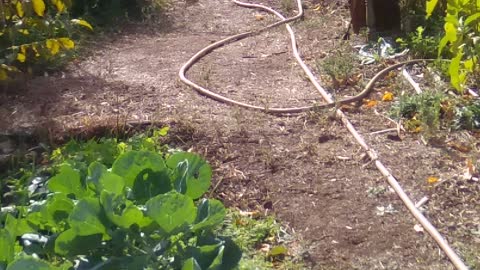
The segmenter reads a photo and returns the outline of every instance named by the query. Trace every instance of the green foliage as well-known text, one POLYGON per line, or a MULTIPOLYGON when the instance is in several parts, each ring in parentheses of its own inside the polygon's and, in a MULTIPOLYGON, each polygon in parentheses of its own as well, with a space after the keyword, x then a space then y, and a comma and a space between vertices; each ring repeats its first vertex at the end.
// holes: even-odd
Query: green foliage
POLYGON ((415 33, 410 33, 404 38, 399 38, 395 41, 404 49, 408 48, 416 58, 436 58, 438 49, 438 43, 441 37, 425 36, 424 33, 424 29, 422 26, 418 26, 415 33))
POLYGON ((138 19, 150 13, 161 11, 168 6, 168 2, 165 0, 74 0, 71 10, 71 14, 75 17, 80 16, 84 16, 96 24, 101 26, 110 24, 125 20, 126 19, 138 19))
MULTIPOLYGON (((468 82, 469 76, 475 80, 480 79, 480 69, 478 66, 478 57, 480 54, 480 1, 470 0, 448 0, 446 7, 446 13, 444 21, 444 35, 439 44, 438 53, 439 56, 446 47, 452 55, 449 70, 450 81, 453 87, 462 93, 468 82)), ((438 4, 438 0, 427 0, 426 5, 426 9, 427 17, 431 16, 438 4)))
POLYGON ((436 130, 440 127, 440 118, 442 111, 442 104, 445 100, 446 96, 441 93, 433 92, 423 92, 422 94, 416 95, 405 95, 401 96, 399 102, 396 102, 392 108, 391 114, 395 117, 407 119, 406 127, 412 131, 421 131, 423 130, 429 132, 436 130))
POLYGON ((92 28, 88 22, 78 19, 71 20, 68 14, 68 9, 70 1, 58 0, 34 0, 30 1, 18 0, 13 0, 0 4, 0 80, 7 80, 16 72, 33 72, 38 66, 52 65, 54 62, 67 57, 67 53, 75 47, 74 38, 80 33, 78 26, 92 30, 92 28))
POLYGON ((395 103, 390 112, 393 117, 406 119, 405 126, 408 130, 415 132, 425 131, 430 133, 443 127, 447 128, 472 130, 480 128, 480 102, 476 100, 456 98, 451 97, 439 92, 423 92, 422 94, 416 95, 405 95, 401 96, 399 101, 395 103))
POLYGON ((328 56, 322 61, 316 62, 316 67, 319 72, 323 72, 329 76, 330 76, 333 82, 333 86, 335 89, 344 84, 347 79, 350 78, 354 71, 354 61, 351 61, 356 57, 350 52, 340 50, 328 56))
POLYGON ((157 268, 164 269, 232 269, 239 261, 241 254, 239 248, 228 239, 215 235, 214 230, 223 223, 225 216, 225 208, 219 201, 208 199, 196 200, 209 188, 211 169, 201 158, 193 154, 178 153, 169 156, 166 161, 162 154, 146 150, 127 150, 119 155, 114 161, 111 169, 97 161, 92 161, 84 175, 73 165, 78 163, 65 163, 59 167, 58 173, 48 180, 48 195, 42 202, 21 206, 17 205, 15 216, 8 214, 2 216, 0 234, 0 244, 2 251, 0 262, 9 269, 27 269, 26 265, 35 265, 35 269, 52 269, 66 262, 72 264, 80 255, 88 268, 118 269, 119 265, 125 266, 129 269, 157 268), (42 239, 25 246, 22 239, 27 232, 38 239, 42 239), (178 167, 182 167, 181 174, 187 185, 174 185, 178 180, 178 167), (194 181, 200 178, 201 188, 196 187, 194 181), (34 252, 41 260, 30 257, 34 252), (34 246, 50 247, 36 250, 34 246), (161 187, 158 183, 166 185, 161 187))
POLYGON ((46 70, 56 69, 60 67, 73 57, 73 53, 77 41, 82 39, 82 30, 94 30, 89 22, 101 25, 117 22, 129 18, 140 18, 151 13, 157 13, 168 5, 166 0, 29 0, 10 0, 0 2, 0 81, 14 80, 20 73, 34 73, 46 70), (84 20, 78 18, 89 18, 84 20))
POLYGON ((480 100, 475 100, 464 106, 460 106, 456 108, 455 113, 454 127, 458 129, 466 129, 471 130, 476 129, 480 129, 480 100))

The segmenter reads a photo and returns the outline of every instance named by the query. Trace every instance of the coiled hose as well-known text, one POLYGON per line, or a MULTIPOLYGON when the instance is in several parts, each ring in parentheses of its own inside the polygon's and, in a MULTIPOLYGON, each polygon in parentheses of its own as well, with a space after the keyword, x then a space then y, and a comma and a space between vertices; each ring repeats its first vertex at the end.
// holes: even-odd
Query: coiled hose
MULTIPOLYGON (((231 36, 216 42, 202 49, 187 61, 180 69, 179 74, 181 81, 190 86, 203 95, 223 103, 234 105, 250 109, 263 111, 267 113, 278 114, 297 113, 306 111, 317 108, 328 108, 353 102, 360 101, 370 93, 376 81, 388 72, 399 67, 410 64, 425 61, 432 61, 429 59, 419 59, 407 61, 390 66, 380 71, 371 79, 363 90, 355 96, 334 102, 330 94, 323 89, 311 71, 301 58, 297 48, 296 39, 293 31, 288 23, 303 17, 303 9, 301 0, 297 0, 298 14, 290 18, 286 18, 276 11, 263 5, 246 3, 235 0, 231 0, 236 4, 243 7, 260 9, 273 14, 281 20, 255 31, 251 31, 238 34, 231 36), (256 106, 231 99, 215 93, 205 88, 186 78, 186 72, 196 63, 202 58, 216 49, 226 45, 258 34, 283 24, 285 24, 290 36, 293 53, 297 61, 320 94, 327 103, 315 106, 284 108, 268 108, 256 106)), ((370 148, 362 137, 348 119, 341 109, 336 109, 336 114, 357 141, 365 150, 378 169, 387 179, 387 181, 392 187, 410 212, 438 244, 456 268, 460 270, 469 270, 463 262, 437 230, 416 207, 395 178, 378 158, 376 151, 370 148)))

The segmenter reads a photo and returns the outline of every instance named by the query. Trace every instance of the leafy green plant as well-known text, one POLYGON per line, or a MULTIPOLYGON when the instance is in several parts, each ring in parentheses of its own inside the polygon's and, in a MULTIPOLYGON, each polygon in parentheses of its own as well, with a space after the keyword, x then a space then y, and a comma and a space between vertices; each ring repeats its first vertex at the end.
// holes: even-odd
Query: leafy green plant
POLYGON ((154 269, 233 269, 241 257, 240 249, 229 239, 214 234, 215 228, 222 224, 225 216, 225 209, 221 202, 213 199, 200 199, 210 186, 211 168, 204 160, 194 154, 182 152, 175 153, 166 158, 156 152, 144 151, 127 151, 119 155, 110 168, 97 161, 90 163, 86 175, 82 176, 79 170, 67 163, 61 166, 58 173, 47 181, 48 196, 43 201, 24 206, 16 206, 14 213, 2 213, 0 223, 3 227, 0 231, 0 245, 3 251, 0 257, 0 264, 9 269, 16 269, 29 263, 39 265, 40 269, 54 269, 53 267, 71 267, 75 260, 80 260, 84 267, 92 269, 154 269))
POLYGON ((168 0, 74 0, 71 10, 71 14, 75 17, 80 16, 85 16, 91 21, 98 25, 104 26, 105 25, 115 23, 127 19, 138 19, 145 15, 160 11, 168 6, 168 0))
POLYGON ((416 32, 407 34, 406 38, 397 38, 396 41, 403 49, 407 48, 411 50, 412 54, 416 57, 421 58, 436 58, 438 49, 438 43, 441 37, 425 36, 424 33, 425 29, 421 26, 416 28, 416 32))
MULTIPOLYGON (((480 1, 466 0, 451 0, 447 1, 444 28, 445 33, 439 44, 438 53, 439 56, 446 47, 452 55, 449 67, 449 75, 452 86, 462 93, 468 80, 468 75, 478 80, 480 73, 480 69, 478 66, 478 57, 480 54, 480 1)), ((427 17, 430 17, 438 4, 439 0, 427 0, 426 5, 426 9, 427 17)))
POLYGON ((331 77, 333 83, 333 87, 336 89, 341 85, 345 84, 346 80, 352 76, 354 69, 354 62, 351 60, 356 58, 351 52, 338 51, 333 54, 328 56, 322 61, 317 61, 316 66, 319 72, 324 72, 331 77))
POLYGON ((423 92, 422 94, 416 95, 405 95, 401 96, 399 101, 395 103, 391 110, 391 115, 397 118, 402 118, 407 119, 406 126, 410 131, 434 131, 440 127, 440 120, 443 108, 442 105, 446 98, 444 94, 435 92, 423 92))
POLYGON ((47 64, 66 57, 66 53, 74 48, 75 44, 72 38, 75 34, 79 33, 76 25, 93 30, 92 26, 86 21, 79 19, 70 19, 67 11, 69 6, 70 1, 58 0, 48 0, 50 1, 38 0, 27 1, 21 0, 13 0, 0 3, 0 80, 7 80, 11 74, 19 71, 26 72, 30 72, 34 71, 35 67, 47 64))
POLYGON ((476 129, 480 129, 480 100, 475 100, 464 106, 460 106, 455 109, 455 114, 454 127, 458 129, 466 129, 471 130, 476 129))

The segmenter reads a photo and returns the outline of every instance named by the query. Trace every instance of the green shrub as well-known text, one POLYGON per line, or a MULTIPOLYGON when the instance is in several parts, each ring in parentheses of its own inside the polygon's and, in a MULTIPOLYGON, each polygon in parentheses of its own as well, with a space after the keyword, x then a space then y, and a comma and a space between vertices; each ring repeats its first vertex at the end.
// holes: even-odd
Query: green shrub
POLYGON ((111 168, 95 160, 89 164, 85 176, 71 163, 65 163, 59 168, 59 172, 49 179, 46 185, 47 194, 44 200, 23 206, 14 205, 9 212, 2 210, 0 214, 0 244, 1 248, 0 269, 25 269, 26 265, 40 269, 68 268, 79 262, 83 268, 96 269, 233 269, 241 258, 241 251, 231 240, 215 234, 215 229, 223 224, 226 212, 222 203, 213 199, 200 199, 210 186, 212 168, 202 159, 193 153, 177 152, 167 156, 148 150, 137 151, 126 150, 114 160, 111 168))
MULTIPOLYGON (((449 0, 447 2, 444 23, 444 35, 439 44, 438 53, 439 57, 446 47, 452 56, 449 68, 449 75, 452 86, 462 93, 468 82, 469 76, 473 83, 477 83, 480 78, 480 69, 478 66, 478 58, 480 54, 480 1, 468 0, 449 0)), ((438 0, 428 0, 426 3, 426 9, 427 17, 430 17, 438 4, 438 0)))
POLYGON ((399 38, 395 41, 404 49, 408 48, 411 51, 412 55, 418 58, 434 58, 437 56, 438 46, 439 41, 441 37, 439 36, 426 36, 424 33, 425 29, 421 26, 418 26, 415 33, 408 33, 405 38, 399 38))
POLYGON ((167 0, 74 0, 71 9, 71 15, 74 17, 78 17, 83 16, 88 18, 92 22, 98 25, 105 25, 110 24, 127 19, 138 19, 149 13, 159 11, 167 7, 167 0))
POLYGON ((77 19, 71 20, 67 12, 68 8, 68 2, 61 0, 33 0, 29 1, 19 0, 1 1, 0 7, 0 80, 7 80, 12 73, 17 72, 34 72, 36 67, 48 65, 58 60, 66 57, 66 53, 75 47, 74 37, 78 34, 78 25, 84 28, 92 29, 89 23, 83 20, 77 19))

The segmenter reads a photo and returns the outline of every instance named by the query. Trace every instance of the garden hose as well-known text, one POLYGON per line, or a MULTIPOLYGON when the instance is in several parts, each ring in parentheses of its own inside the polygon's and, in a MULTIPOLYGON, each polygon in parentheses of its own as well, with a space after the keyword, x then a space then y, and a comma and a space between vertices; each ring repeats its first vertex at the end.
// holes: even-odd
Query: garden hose
MULTIPOLYGON (((202 49, 187 61, 180 69, 179 74, 181 81, 190 86, 200 93, 217 101, 250 109, 258 110, 274 114, 298 113, 317 108, 327 108, 353 102, 360 101, 368 95, 373 88, 375 82, 388 72, 405 65, 425 61, 431 61, 431 59, 425 60, 421 59, 405 61, 388 67, 382 70, 375 75, 361 92, 355 96, 338 101, 334 101, 330 94, 324 90, 308 67, 301 58, 296 43, 296 39, 293 31, 288 23, 303 17, 303 9, 301 0, 297 0, 298 14, 290 18, 286 18, 276 11, 266 6, 255 4, 245 3, 235 0, 232 1, 236 4, 243 7, 260 9, 273 14, 281 20, 255 31, 251 31, 238 34, 231 36, 216 42, 202 49), (293 53, 296 59, 312 83, 327 103, 315 106, 298 107, 288 108, 268 108, 252 105, 234 100, 215 93, 201 86, 186 78, 186 72, 202 58, 216 49, 236 41, 259 34, 271 28, 285 24, 290 36, 293 53)), ((425 217, 417 208, 413 202, 404 191, 396 179, 383 164, 378 158, 376 151, 370 148, 362 137, 348 119, 341 109, 336 108, 336 114, 357 141, 367 153, 378 169, 387 179, 387 181, 392 187, 410 212, 437 243, 447 256, 455 267, 460 270, 468 270, 468 268, 437 230, 425 217)))

